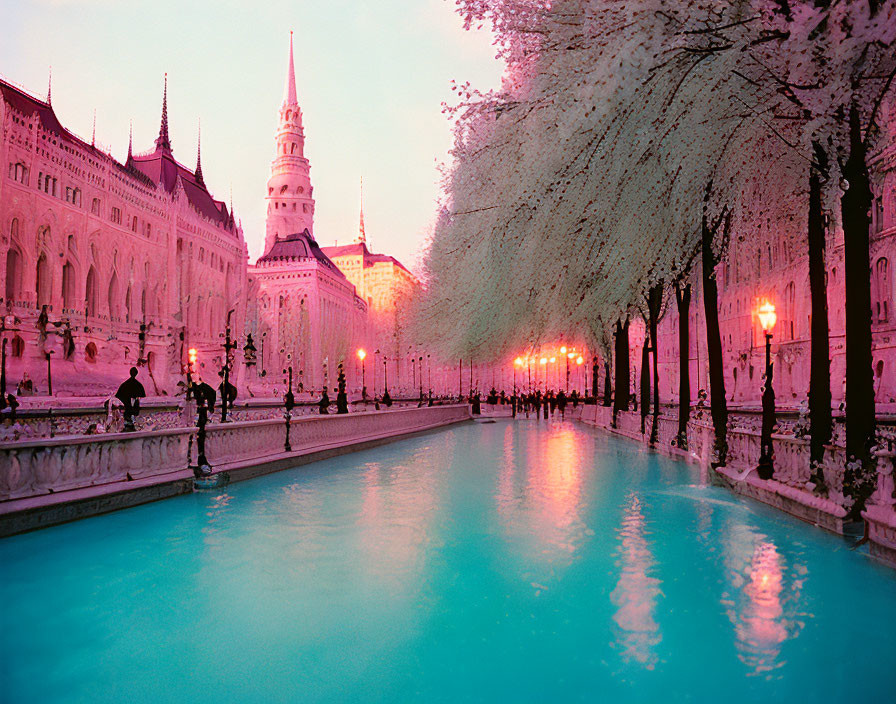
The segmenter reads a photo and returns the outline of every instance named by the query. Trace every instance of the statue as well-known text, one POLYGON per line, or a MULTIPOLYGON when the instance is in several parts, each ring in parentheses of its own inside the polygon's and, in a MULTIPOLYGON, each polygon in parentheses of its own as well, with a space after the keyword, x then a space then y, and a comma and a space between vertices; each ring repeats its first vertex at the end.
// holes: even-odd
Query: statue
POLYGON ((318 404, 320 414, 329 414, 328 407, 330 402, 326 387, 324 387, 322 392, 322 396, 318 404))

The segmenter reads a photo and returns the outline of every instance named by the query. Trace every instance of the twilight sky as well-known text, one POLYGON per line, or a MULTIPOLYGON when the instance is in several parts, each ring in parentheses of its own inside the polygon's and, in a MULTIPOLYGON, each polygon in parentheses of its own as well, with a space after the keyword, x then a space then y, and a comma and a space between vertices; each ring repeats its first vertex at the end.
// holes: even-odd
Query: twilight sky
POLYGON ((441 101, 453 102, 450 80, 470 81, 481 90, 498 86, 501 70, 487 32, 464 32, 451 0, 139 0, 0 0, 0 75, 42 98, 46 94, 48 67, 53 66, 53 107, 65 126, 89 142, 95 107, 97 143, 122 161, 126 157, 129 120, 133 120, 135 152, 147 151, 158 134, 163 74, 169 73, 169 123, 175 158, 194 168, 198 119, 202 119, 202 158, 204 178, 215 196, 228 201, 231 184, 236 215, 241 218, 252 261, 260 254, 264 236, 264 192, 274 152, 274 136, 286 73, 289 29, 294 30, 297 84, 316 199, 315 235, 322 245, 350 242, 357 233, 359 179, 363 175, 367 242, 377 251, 393 254, 412 267, 433 217, 438 188, 437 164, 446 160, 451 143, 450 125, 441 111, 441 101))

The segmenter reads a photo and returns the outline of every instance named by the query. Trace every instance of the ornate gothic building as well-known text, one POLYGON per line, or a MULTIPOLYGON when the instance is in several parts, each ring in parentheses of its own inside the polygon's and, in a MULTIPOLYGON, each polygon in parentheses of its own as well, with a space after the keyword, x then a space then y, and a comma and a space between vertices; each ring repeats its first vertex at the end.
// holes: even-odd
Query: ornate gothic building
POLYGON ((229 314, 233 330, 242 331, 247 287, 246 274, 247 250, 241 228, 224 202, 215 199, 205 185, 198 153, 195 171, 176 161, 168 132, 166 79, 160 130, 153 149, 138 155, 129 150, 123 162, 68 131, 57 118, 48 93, 46 102, 0 80, 0 164, 0 254, 6 264, 0 268, 7 382, 12 391, 26 374, 43 394, 51 382, 57 394, 96 395, 114 391, 132 364, 146 369, 141 375, 149 394, 175 393, 187 347, 198 348, 202 373, 214 384, 222 359, 221 337, 229 314))

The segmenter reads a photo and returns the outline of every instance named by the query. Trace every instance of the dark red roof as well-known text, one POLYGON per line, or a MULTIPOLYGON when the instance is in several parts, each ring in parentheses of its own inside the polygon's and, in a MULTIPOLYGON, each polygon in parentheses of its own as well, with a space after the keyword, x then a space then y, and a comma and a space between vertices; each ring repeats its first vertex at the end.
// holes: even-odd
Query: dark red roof
POLYGON ((319 246, 306 228, 303 232, 291 234, 282 239, 278 239, 272 246, 270 250, 257 260, 257 264, 279 261, 288 261, 294 259, 314 258, 326 267, 344 278, 344 275, 319 246))
POLYGON ((77 145, 84 150, 109 161, 125 173, 146 185, 153 186, 160 183, 169 193, 173 192, 179 178, 191 205, 201 214, 224 227, 234 224, 225 202, 215 200, 204 186, 197 183, 194 173, 176 161, 169 150, 156 148, 151 154, 131 158, 126 164, 122 164, 109 155, 82 140, 64 128, 56 116, 51 105, 28 94, 7 82, 0 80, 0 93, 10 107, 25 116, 36 115, 43 129, 56 135, 63 140, 77 145))
POLYGON ((213 198, 204 185, 197 182, 194 172, 176 161, 170 151, 163 147, 157 147, 151 154, 132 156, 129 164, 170 192, 174 192, 179 180, 191 205, 201 214, 213 221, 222 225, 227 225, 230 219, 226 204, 213 198))

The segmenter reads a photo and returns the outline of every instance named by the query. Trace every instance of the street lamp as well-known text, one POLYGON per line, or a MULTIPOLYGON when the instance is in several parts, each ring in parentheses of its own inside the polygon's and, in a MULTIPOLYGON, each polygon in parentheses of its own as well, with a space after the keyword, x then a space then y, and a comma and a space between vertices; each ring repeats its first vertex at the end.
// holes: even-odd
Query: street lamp
POLYGON ((517 368, 523 366, 523 360, 521 357, 517 357, 514 361, 513 378, 513 393, 516 394, 516 374, 517 368))
POLYGON ((227 422, 227 412, 230 399, 229 387, 230 385, 230 370, 232 366, 232 351, 236 349, 239 343, 231 340, 231 330, 230 319, 235 310, 231 309, 227 315, 226 322, 225 341, 223 346, 224 352, 224 359, 222 371, 221 423, 227 422))
MULTIPOLYGON (((582 397, 587 396, 587 380, 584 368, 582 371, 582 380, 584 393, 582 397)), ((577 367, 583 365, 584 360, 583 356, 579 355, 576 359, 577 367)))
POLYGON ((762 397, 762 407, 763 411, 760 456, 757 471, 760 478, 765 480, 771 479, 774 473, 772 441, 771 435, 775 422, 775 397, 773 389, 773 367, 771 359, 771 348, 772 330, 777 320, 777 316, 774 305, 767 301, 760 306, 757 314, 765 336, 766 360, 765 384, 762 397))

